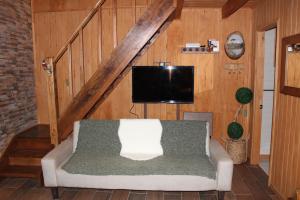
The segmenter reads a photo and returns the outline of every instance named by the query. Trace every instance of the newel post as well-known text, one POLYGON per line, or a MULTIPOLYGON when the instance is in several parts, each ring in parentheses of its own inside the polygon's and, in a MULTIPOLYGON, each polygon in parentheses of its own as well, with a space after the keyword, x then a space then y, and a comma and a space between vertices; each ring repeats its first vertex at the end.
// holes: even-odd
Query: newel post
POLYGON ((58 125, 57 120, 58 122, 58 109, 56 93, 56 84, 54 66, 53 62, 53 58, 45 58, 47 59, 43 60, 42 65, 43 69, 47 72, 47 84, 48 104, 49 119, 50 127, 50 131, 51 143, 55 145, 59 145, 58 125))

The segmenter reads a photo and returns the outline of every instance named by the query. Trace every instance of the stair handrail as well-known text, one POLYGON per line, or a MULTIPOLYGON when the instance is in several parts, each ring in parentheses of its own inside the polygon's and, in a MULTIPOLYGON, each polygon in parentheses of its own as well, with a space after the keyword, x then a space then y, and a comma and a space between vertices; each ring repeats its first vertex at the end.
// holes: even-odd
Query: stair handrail
MULTIPOLYGON (((82 41, 83 34, 83 30, 86 26, 92 19, 99 10, 99 9, 103 4, 106 0, 99 0, 93 8, 80 24, 63 47, 59 50, 55 57, 47 58, 43 61, 42 65, 44 69, 48 74, 47 78, 48 92, 48 102, 49 120, 50 128, 51 144, 58 145, 61 141, 61 139, 66 139, 62 135, 57 132, 64 132, 58 129, 61 128, 62 123, 59 115, 57 87, 56 76, 56 65, 66 52, 72 54, 71 47, 72 43, 76 40, 77 36, 82 41)), ((183 4, 183 0, 173 0, 173 6, 178 9, 175 15, 180 16, 180 12, 183 4)), ((72 62, 68 61, 71 63, 69 67, 72 69, 72 62)), ((86 86, 84 79, 83 80, 84 86, 86 86)), ((74 102, 79 100, 73 99, 74 102)), ((68 60, 72 59, 70 56, 68 60)), ((111 84, 115 83, 113 81, 111 84)), ((66 132, 67 129, 63 131, 66 132)), ((171 12, 171 10, 168 11, 171 12)))
POLYGON ((59 144, 61 139, 58 133, 58 122, 59 114, 57 89, 56 76, 56 65, 58 62, 70 47, 71 45, 82 32, 83 30, 99 10, 102 5, 104 4, 105 0, 99 0, 84 19, 78 26, 62 48, 58 52, 55 57, 49 57, 45 58, 42 62, 42 67, 47 73, 47 81, 48 105, 49 119, 50 129, 51 143, 57 145, 59 144))
POLYGON ((64 54, 67 50, 69 45, 74 41, 79 34, 85 27, 93 17, 98 11, 99 8, 104 4, 105 0, 99 0, 96 4, 90 11, 89 13, 77 28, 66 43, 58 52, 54 58, 53 61, 54 67, 56 64, 64 54))

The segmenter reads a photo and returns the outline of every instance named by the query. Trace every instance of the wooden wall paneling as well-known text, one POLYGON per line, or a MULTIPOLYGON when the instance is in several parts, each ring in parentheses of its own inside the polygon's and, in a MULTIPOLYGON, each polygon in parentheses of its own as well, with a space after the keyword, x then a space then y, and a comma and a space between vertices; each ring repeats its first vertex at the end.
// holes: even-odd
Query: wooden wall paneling
MULTIPOLYGON (((279 84, 276 80, 279 80, 280 74, 279 66, 278 68, 281 59, 280 56, 281 40, 279 39, 281 34, 282 30, 280 27, 280 22, 277 18, 277 21, 273 24, 276 24, 277 28, 276 33, 276 52, 275 69, 275 82, 274 86, 275 92, 274 90, 273 105, 272 127, 271 142, 271 146, 270 150, 271 150, 270 154, 269 165, 270 165, 269 172, 269 178, 268 183, 270 186, 274 175, 273 171, 277 170, 276 169, 273 164, 274 159, 273 159, 275 155, 279 155, 275 153, 275 151, 277 146, 276 144, 276 140, 277 136, 276 135, 278 131, 279 127, 279 123, 276 123, 276 119, 279 117, 279 113, 275 110, 278 110, 277 107, 279 105, 278 101, 281 100, 278 98, 280 93, 279 94, 279 89, 280 85, 279 84)), ((255 30, 256 28, 258 26, 255 26, 255 30)), ((257 48, 255 44, 255 49, 257 48)), ((257 20, 254 21, 257 23, 257 20)), ((255 60, 255 57, 252 59, 255 60)), ((255 68, 257 67, 254 64, 255 68)))
MULTIPOLYGON (((296 133, 295 129, 297 124, 297 120, 294 118, 293 117, 291 121, 290 119, 289 128, 289 132, 291 132, 291 134, 289 136, 289 143, 287 152, 288 155, 286 159, 288 169, 293 167, 295 160, 295 150, 294 145, 298 143, 296 143, 294 142, 296 137, 296 133)), ((285 193, 287 193, 291 194, 294 192, 292 187, 291 186, 294 181, 295 178, 294 178, 291 170, 285 172, 285 176, 287 177, 287 181, 286 179, 287 184, 285 184, 285 193)), ((293 98, 291 98, 291 110, 290 111, 291 115, 295 115, 296 114, 294 110, 292 110, 293 107, 296 107, 297 101, 293 98)))
POLYGON ((108 59, 113 49, 113 34, 112 36, 113 28, 112 23, 109 22, 112 22, 112 9, 106 8, 102 8, 102 22, 103 20, 102 27, 102 32, 103 38, 102 45, 102 51, 103 60, 104 60, 108 59), (105 35, 105 39, 104 37, 105 35))
POLYGON ((260 109, 260 105, 262 105, 263 92, 264 62, 264 32, 257 32, 256 35, 256 46, 255 69, 254 86, 253 91, 255 95, 255 97, 253 101, 253 127, 252 129, 253 133, 251 139, 251 148, 250 163, 253 164, 258 164, 260 161, 259 154, 260 156, 260 140, 261 142, 260 134, 256 134, 261 132, 262 110, 260 109))
POLYGON ((118 26, 117 18, 117 14, 118 10, 117 5, 118 7, 117 2, 117 0, 112 0, 112 11, 113 15, 112 13, 113 17, 112 15, 113 22, 112 20, 113 32, 113 46, 115 49, 118 44, 118 35, 117 24, 118 26))
POLYGON ((98 0, 32 0, 32 9, 34 13, 50 12, 69 11, 87 10, 92 9, 95 4, 96 4, 98 0))
POLYGON ((99 62, 99 42, 99 33, 98 31, 100 30, 98 20, 99 15, 98 17, 97 13, 92 19, 88 25, 83 29, 83 56, 84 60, 83 64, 84 68, 84 76, 85 74, 84 80, 89 80, 89 79, 94 73, 97 70, 99 62))
MULTIPOLYGON (((295 173, 293 176, 298 178, 294 178, 294 179, 291 183, 291 188, 297 187, 299 189, 300 187, 300 177, 299 179, 300 173, 300 169, 299 171, 300 165, 299 153, 300 151, 300 135, 298 131, 296 130, 300 130, 300 123, 295 123, 297 124, 296 127, 295 132, 296 136, 295 138, 293 147, 295 147, 294 150, 295 154, 294 155, 294 163, 292 169, 295 169, 295 173)), ((294 118, 299 119, 300 117, 300 109, 297 109, 296 113, 296 117, 294 118)), ((298 99, 296 104, 297 108, 300 108, 300 102, 298 99)), ((299 194, 297 195, 300 195, 300 191, 298 190, 299 194)))
POLYGON ((103 38, 102 33, 102 7, 100 7, 98 11, 98 22, 97 27, 98 25, 97 33, 98 31, 98 65, 102 62, 103 58, 102 53, 102 45, 103 47, 102 42, 103 38))
MULTIPOLYGON (((270 185, 285 199, 294 196, 296 190, 300 185, 299 175, 300 167, 300 157, 299 153, 299 148, 300 138, 298 129, 294 129, 299 127, 299 119, 298 110, 300 109, 299 98, 281 94, 282 93, 276 93, 276 104, 274 124, 272 144, 272 150, 271 161, 272 165, 270 173, 270 185)), ((256 15, 256 20, 257 22, 256 31, 278 20, 280 29, 278 32, 279 36, 278 37, 280 41, 284 37, 300 32, 300 18, 298 10, 300 9, 300 4, 298 0, 293 0, 288 2, 281 0, 270 1, 271 0, 262 1, 257 4, 256 15)), ((277 84, 281 73, 279 73, 276 78, 277 84)), ((281 61, 278 55, 277 63, 281 61)), ((281 47, 277 50, 280 51, 281 47)))
MULTIPOLYGON (((129 111, 131 107, 131 73, 129 73, 117 87, 110 95, 106 101, 97 110, 93 117, 94 118, 99 118, 114 119, 134 117, 136 116, 130 114, 129 111), (124 102, 128 102, 125 105, 124 102)), ((118 8, 116 12, 116 18, 117 16, 116 22, 117 28, 114 30, 119 30, 116 34, 118 42, 122 40, 135 22, 134 21, 134 13, 132 8, 118 8)), ((120 3, 118 0, 118 5, 120 3)), ((113 30, 111 33, 112 34, 113 30)))
MULTIPOLYGON (((225 22, 221 20, 221 9, 184 8, 182 12, 182 18, 172 23, 167 31, 162 34, 155 43, 139 60, 137 64, 144 65, 153 65, 153 61, 165 60, 170 62, 175 65, 185 65, 190 64, 196 67, 195 104, 189 105, 181 105, 180 111, 181 115, 185 111, 199 111, 197 112, 209 111, 214 112, 214 137, 219 138, 226 133, 227 124, 231 120, 238 105, 230 102, 235 98, 232 96, 238 85, 247 85, 249 78, 247 73, 243 73, 238 76, 229 76, 223 68, 224 63, 227 59, 223 49, 223 45, 229 31, 225 26, 233 26, 231 30, 240 30, 248 33, 251 27, 240 19, 252 21, 250 9, 242 9, 225 22), (197 54, 193 55, 180 54, 180 47, 184 45, 188 42, 199 42, 206 45, 207 39, 215 39, 220 40, 220 53, 215 55, 210 54, 206 55, 197 54), (229 95, 221 92, 230 91, 229 95), (227 81, 225 85, 223 81, 227 81)), ((131 74, 129 73, 119 86, 114 90, 104 103, 93 116, 93 118, 100 119, 105 119, 131 118, 136 117, 128 112, 132 105, 131 98, 131 74)), ((122 7, 117 9, 117 34, 118 40, 122 39, 134 22, 134 18, 138 19, 145 9, 144 3, 149 1, 136 0, 137 9, 133 9, 127 5, 125 1, 118 1, 117 5, 122 7)), ((111 22, 113 21, 112 0, 107 0, 101 11, 102 25, 102 61, 108 58, 113 48, 113 27, 111 22)), ((162 119, 176 119, 176 105, 154 104, 156 105, 149 105, 148 113, 150 117, 158 117, 162 119)), ((89 50, 98 57, 99 52, 92 50, 100 42, 96 39, 88 39, 91 37, 100 38, 96 35, 99 28, 95 19, 92 25, 87 27, 83 30, 84 46, 85 50, 89 50)), ((73 77, 74 85, 74 95, 80 90, 79 79, 80 72, 79 67, 74 63, 78 63, 79 55, 79 41, 75 40, 72 46, 73 77)), ((87 59, 85 55, 86 78, 91 74, 94 69, 96 61, 87 59)), ((143 104, 135 104, 133 111, 143 117, 143 104)), ((74 16, 83 14, 88 12, 84 11, 69 12, 60 12, 74 16)), ((245 72, 250 68, 249 60, 243 58, 246 66, 245 72)), ((251 40, 246 33, 247 42, 246 47, 251 40)), ((248 57, 251 53, 247 50, 244 56, 248 57)), ((59 35, 52 35, 54 42, 59 35)), ((62 24, 65 17, 61 16, 62 24)), ((57 28, 53 22, 52 28, 57 28)), ((68 30, 69 33, 76 29, 76 25, 72 31, 68 30)), ((60 13, 53 13, 54 16, 60 13)), ((243 124, 247 130, 247 125, 243 124)), ((43 49, 47 48, 46 44, 43 49)), ((46 108, 41 111, 45 112, 46 108)), ((49 18, 47 22, 51 21, 49 18)))
POLYGON ((41 31, 46 31, 44 32, 50 33, 51 31, 50 30, 51 26, 45 26, 43 25, 49 23, 49 15, 47 14, 42 13, 40 14, 33 14, 34 32, 34 55, 34 60, 35 86, 36 99, 37 109, 37 118, 39 123, 48 123, 48 111, 45 110, 45 105, 48 105, 47 96, 47 94, 43 92, 47 89, 47 85, 46 81, 47 75, 41 66, 42 60, 48 56, 45 52, 50 46, 50 39, 49 35, 45 35, 41 34, 41 31))

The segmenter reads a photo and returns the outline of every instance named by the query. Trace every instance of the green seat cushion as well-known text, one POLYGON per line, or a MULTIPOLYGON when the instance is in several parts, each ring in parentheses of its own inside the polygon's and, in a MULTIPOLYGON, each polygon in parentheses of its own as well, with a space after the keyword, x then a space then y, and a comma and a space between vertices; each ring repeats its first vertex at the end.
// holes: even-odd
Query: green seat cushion
POLYGON ((93 153, 86 154, 84 153, 75 153, 67 163, 62 168, 69 173, 75 174, 96 175, 164 175, 193 175, 198 176, 207 177, 211 179, 215 179, 216 172, 208 157, 190 156, 161 156, 150 160, 144 161, 135 161, 119 156, 108 156, 100 155, 93 153))

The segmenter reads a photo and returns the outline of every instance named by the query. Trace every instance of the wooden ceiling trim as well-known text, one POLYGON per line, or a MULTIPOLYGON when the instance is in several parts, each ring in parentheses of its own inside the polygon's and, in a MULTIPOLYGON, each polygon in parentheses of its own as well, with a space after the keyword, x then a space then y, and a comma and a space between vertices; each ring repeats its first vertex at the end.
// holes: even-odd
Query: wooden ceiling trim
MULTIPOLYGON (((220 8, 224 6, 226 2, 226 0, 185 0, 184 3, 184 7, 195 7, 212 8, 220 8)), ((254 8, 256 4, 256 0, 250 0, 242 7, 253 8, 254 8)))
MULTIPOLYGON (((73 11, 86 10, 91 10, 98 0, 32 0, 32 9, 33 13, 48 12, 73 11)), ((222 8, 225 4, 227 0, 177 0, 178 2, 183 4, 183 7, 189 7, 210 8, 222 8)), ((122 1, 118 0, 118 8, 128 8, 133 7, 131 1, 135 0, 122 1)), ((140 1, 136 0, 136 7, 147 7, 147 1, 140 1)), ((253 8, 255 7, 255 0, 250 0, 243 6, 253 8)), ((102 8, 112 8, 111 0, 107 0, 107 3, 102 8)))
POLYGON ((223 19, 228 17, 232 15, 234 13, 239 9, 245 5, 248 1, 249 0, 228 0, 224 6, 222 8, 222 17, 223 19))

